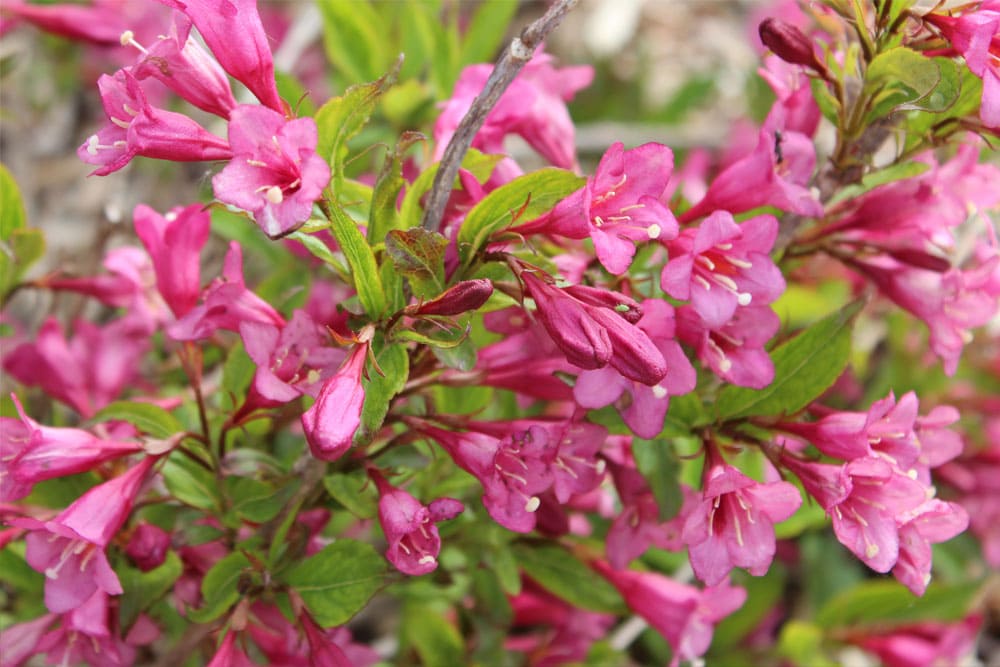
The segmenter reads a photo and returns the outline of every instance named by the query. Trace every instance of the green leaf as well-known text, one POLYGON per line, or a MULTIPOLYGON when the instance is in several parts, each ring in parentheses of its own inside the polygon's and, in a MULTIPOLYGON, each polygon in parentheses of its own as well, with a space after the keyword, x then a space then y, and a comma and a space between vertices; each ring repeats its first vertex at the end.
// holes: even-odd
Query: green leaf
POLYGON ((386 560, 369 545, 355 540, 340 539, 313 556, 301 561, 285 574, 284 581, 298 592, 309 611, 320 626, 327 628, 342 625, 348 621, 365 606, 370 598, 384 585, 387 572, 386 560))
POLYGON ((324 477, 323 482, 325 488, 331 497, 343 505, 349 512, 362 519, 373 519, 377 513, 378 494, 374 486, 362 470, 349 473, 335 473, 324 477))
POLYGON ((399 329, 393 332, 393 337, 398 340, 403 340, 416 342, 430 346, 435 349, 455 349, 461 346, 463 342, 467 339, 465 331, 460 329, 452 329, 441 332, 439 336, 433 337, 408 329, 399 329))
POLYGON ((222 616, 240 598, 239 583, 241 578, 250 566, 250 561, 242 552, 236 551, 223 557, 205 574, 201 586, 203 602, 200 608, 188 611, 188 618, 197 623, 208 623, 222 616))
POLYGON ((411 602, 405 604, 401 626, 404 640, 415 649, 423 665, 446 667, 466 664, 464 646, 461 636, 455 626, 447 621, 444 614, 428 605, 411 602))
POLYGON ((25 547, 23 542, 15 542, 0 550, 0 572, 3 572, 3 579, 5 585, 31 597, 41 598, 43 594, 45 578, 44 574, 36 571, 29 566, 24 557, 25 547))
POLYGON ((141 432, 160 439, 166 439, 184 432, 185 428, 178 419, 164 409, 154 404, 122 401, 109 404, 99 411, 90 421, 94 424, 113 420, 129 422, 141 432))
POLYGON ((518 0, 487 0, 479 4, 463 35, 458 64, 462 67, 473 64, 493 61, 505 36, 504 26, 508 26, 518 7, 518 0))
POLYGON ((974 581, 948 585, 942 584, 932 584, 922 597, 917 597, 901 584, 893 580, 865 581, 831 600, 817 613, 816 620, 819 625, 825 628, 853 627, 871 625, 886 626, 910 624, 925 621, 945 623, 960 620, 968 614, 975 596, 982 587, 981 582, 974 581))
POLYGON ((367 0, 322 0, 318 3, 323 23, 323 41, 327 56, 338 72, 349 83, 358 83, 372 80, 384 72, 388 63, 385 35, 388 30, 367 0))
POLYGON ((896 47, 879 53, 869 64, 866 74, 865 86, 873 96, 871 118, 879 118, 902 105, 912 103, 927 97, 942 79, 941 70, 936 61, 906 47, 896 47))
POLYGON ((592 611, 617 614, 624 612, 624 603, 618 591, 608 582, 597 574, 568 551, 559 546, 518 543, 513 548, 518 562, 526 574, 551 593, 565 600, 574 606, 592 611))
POLYGON ((230 409, 235 410, 238 406, 240 400, 245 394, 256 372, 256 365, 245 351, 242 342, 237 342, 229 352, 223 365, 222 388, 227 397, 231 397, 230 409))
MULTIPOLYGON (((6 239, 0 239, 0 299, 5 298, 11 289, 15 286, 31 265, 43 256, 45 249, 45 239, 41 230, 28 228, 12 228, 6 239)), ((16 224, 12 221, 4 224, 16 224)))
POLYGON ((194 508, 215 512, 219 511, 221 505, 216 486, 216 478, 208 471, 181 454, 173 453, 161 470, 167 488, 176 499, 194 508))
POLYGON ((545 168, 521 176, 491 192, 468 213, 458 234, 458 248, 464 262, 468 263, 480 248, 484 246, 493 233, 513 224, 517 221, 526 222, 550 210, 560 201, 583 186, 586 180, 564 169, 545 168))
MULTIPOLYGON (((458 334, 458 338, 446 345, 440 340, 430 343, 433 354, 444 366, 462 371, 470 371, 475 367, 477 359, 477 344, 463 331, 455 329, 450 331, 458 334)), ((472 389, 466 386, 466 390, 472 389)))
POLYGON ((778 654, 800 667, 837 667, 837 663, 830 660, 823 650, 823 629, 815 624, 797 620, 791 620, 782 627, 777 650, 778 654))
MULTIPOLYGON (((357 134, 367 122, 374 110, 379 97, 395 82, 396 69, 371 82, 352 86, 340 97, 330 99, 318 110, 315 119, 318 130, 318 140, 317 153, 331 163, 333 174, 332 190, 339 193, 344 179, 343 172, 348 140, 357 134)), ((364 2, 346 2, 342 0, 326 0, 320 7, 357 7, 362 14, 371 9, 364 2)), ((364 79, 370 79, 379 74, 374 74, 364 79)))
POLYGON ((173 551, 169 551, 161 565, 147 572, 130 567, 121 567, 117 571, 124 593, 120 599, 120 621, 123 627, 128 628, 134 623, 140 613, 148 609, 165 595, 172 587, 183 571, 183 567, 180 557, 173 551))
POLYGON ((373 369, 368 380, 364 380, 365 398, 362 410, 362 438, 372 437, 381 427, 392 399, 403 387, 408 379, 409 369, 409 359, 406 347, 401 344, 389 343, 377 355, 376 360, 385 375, 380 375, 373 369))
POLYGON ((330 208, 331 216, 331 229, 350 266, 352 279, 360 301, 366 312, 372 319, 379 319, 386 311, 386 300, 373 251, 359 230, 357 225, 338 204, 334 203, 330 208))
POLYGON ((938 68, 940 80, 928 95, 911 104, 903 104, 900 109, 917 109, 936 113, 945 111, 952 107, 959 98, 961 90, 961 76, 959 66, 953 59, 944 57, 937 57, 932 59, 938 68))
POLYGON ((326 243, 320 238, 312 234, 297 231, 287 236, 287 238, 300 242, 306 249, 312 255, 325 263, 334 267, 342 268, 342 263, 336 256, 326 243))
POLYGON ((402 164, 405 153, 416 143, 427 139, 419 132, 404 132, 398 141, 394 150, 386 156, 385 164, 375 183, 368 225, 368 241, 373 244, 379 243, 386 239, 386 234, 397 227, 399 216, 396 205, 399 193, 406 183, 402 176, 402 164))
POLYGON ((231 509, 242 519, 256 523, 263 523, 269 521, 277 516, 285 504, 298 488, 298 482, 294 481, 278 489, 271 484, 262 481, 244 477, 234 476, 225 477, 224 486, 227 495, 231 501, 231 509))
POLYGON ((794 414, 821 395, 842 373, 848 362, 851 346, 851 325, 854 317, 864 304, 857 300, 813 325, 795 337, 781 344, 771 354, 775 369, 774 381, 763 389, 757 390, 729 385, 720 392, 716 405, 718 419, 729 420, 749 416, 773 416, 794 414))
POLYGON ((211 226, 212 232, 228 240, 239 242, 243 249, 244 257, 252 255, 263 258, 270 264, 279 264, 287 260, 290 254, 285 248, 284 244, 272 242, 257 225, 244 214, 235 213, 220 206, 216 206, 211 209, 211 226))
POLYGON ((0 163, 0 241, 7 241, 13 232, 26 226, 26 214, 19 188, 14 178, 4 165, 0 163))
POLYGON ((838 117, 840 110, 840 103, 830 91, 824 81, 818 78, 810 79, 811 92, 822 114, 827 120, 836 125, 838 122, 838 117))
MULTIPOLYGON (((407 189, 400 213, 400 227, 404 229, 419 226, 422 212, 420 201, 431 188, 440 163, 434 163, 425 169, 407 189)), ((463 160, 462 168, 470 172, 481 183, 485 182, 495 167, 505 156, 501 155, 484 154, 475 149, 470 149, 463 160)), ((457 177, 452 188, 460 187, 460 183, 457 177)))
POLYGON ((445 279, 444 256, 449 241, 442 234, 419 227, 404 230, 391 230, 385 238, 386 251, 400 274, 408 279, 414 296, 425 299, 432 298, 445 290, 445 279))
POLYGON ((660 521, 665 521, 675 516, 680 509, 683 499, 678 477, 679 465, 670 445, 662 440, 647 440, 635 438, 632 445, 632 452, 639 470, 648 483, 657 503, 660 521))

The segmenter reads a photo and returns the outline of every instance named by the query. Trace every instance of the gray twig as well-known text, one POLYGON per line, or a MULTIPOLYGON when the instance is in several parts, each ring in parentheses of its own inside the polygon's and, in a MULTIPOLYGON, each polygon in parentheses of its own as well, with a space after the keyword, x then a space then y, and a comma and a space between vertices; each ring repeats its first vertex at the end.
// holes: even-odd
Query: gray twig
POLYGON ((556 0, 544 15, 525 28, 509 45, 498 60, 482 91, 475 99, 455 131, 444 152, 429 195, 421 224, 424 229, 435 231, 439 229, 444 210, 461 163, 475 136, 489 113, 521 69, 532 57, 536 49, 550 32, 557 27, 567 13, 577 4, 578 0, 556 0))

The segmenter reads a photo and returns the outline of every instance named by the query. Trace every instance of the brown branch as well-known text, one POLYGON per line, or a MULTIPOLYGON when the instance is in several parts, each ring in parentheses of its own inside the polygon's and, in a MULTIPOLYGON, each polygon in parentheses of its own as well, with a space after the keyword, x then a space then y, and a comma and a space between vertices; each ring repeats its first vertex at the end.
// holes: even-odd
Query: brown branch
POLYGON ((547 35, 559 25, 566 14, 577 4, 579 0, 556 0, 545 14, 525 28, 509 45, 498 60, 482 91, 475 99, 455 131, 445 150, 428 197, 421 225, 424 229, 435 231, 439 229, 444 210, 461 163, 471 144, 474 137, 501 96, 547 35))

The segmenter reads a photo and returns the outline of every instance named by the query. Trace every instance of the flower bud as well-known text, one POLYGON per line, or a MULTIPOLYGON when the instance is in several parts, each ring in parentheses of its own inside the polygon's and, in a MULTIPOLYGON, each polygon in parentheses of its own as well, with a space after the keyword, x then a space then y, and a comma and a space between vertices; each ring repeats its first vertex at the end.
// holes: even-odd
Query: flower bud
POLYGON ((451 316, 478 309, 489 299, 493 292, 493 285, 489 279, 479 279, 459 282, 434 299, 425 302, 414 308, 412 315, 434 315, 451 316))
POLYGON ((165 560, 170 544, 170 534, 155 525, 143 523, 136 527, 126 547, 125 552, 141 571, 147 572, 160 566, 165 560))
POLYGON ((564 291, 583 303, 593 306, 607 308, 614 311, 631 324, 637 323, 642 316, 642 309, 636 301, 621 293, 599 288, 582 285, 574 285, 564 288, 564 291))
POLYGON ((811 40, 798 28, 794 25, 770 16, 759 24, 759 35, 763 44, 784 61, 812 68, 819 73, 825 75, 827 70, 824 64, 817 59, 811 40))

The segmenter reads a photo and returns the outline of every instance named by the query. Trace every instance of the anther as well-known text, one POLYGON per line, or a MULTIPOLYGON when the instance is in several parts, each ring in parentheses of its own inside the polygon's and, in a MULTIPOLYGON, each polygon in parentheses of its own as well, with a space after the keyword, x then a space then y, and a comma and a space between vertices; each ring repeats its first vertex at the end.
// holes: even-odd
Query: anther
POLYGON ((648 227, 647 230, 648 237, 651 239, 655 239, 659 237, 663 229, 657 224, 653 224, 648 227))
POLYGON ((537 496, 533 496, 529 498, 524 508, 526 512, 533 513, 538 509, 540 505, 540 500, 537 496))
POLYGON ((740 306, 749 306, 752 300, 752 296, 750 293, 742 292, 737 294, 737 301, 740 306))
POLYGON ((266 190, 265 197, 270 203, 276 205, 282 203, 283 199, 283 195, 281 189, 277 186, 271 186, 266 190))
POLYGON ((662 399, 666 397, 668 393, 667 389, 662 386, 658 384, 651 387, 652 392, 655 398, 662 399))

